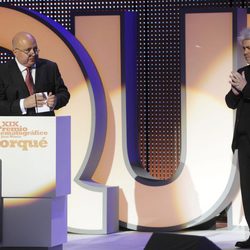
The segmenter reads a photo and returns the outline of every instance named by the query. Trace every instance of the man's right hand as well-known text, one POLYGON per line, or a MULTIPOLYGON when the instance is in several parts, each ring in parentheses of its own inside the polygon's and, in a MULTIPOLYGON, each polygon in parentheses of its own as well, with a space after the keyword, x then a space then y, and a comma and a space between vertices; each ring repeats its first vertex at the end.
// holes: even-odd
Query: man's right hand
POLYGON ((41 95, 34 94, 24 99, 24 108, 28 108, 41 107, 46 103, 46 99, 41 95))

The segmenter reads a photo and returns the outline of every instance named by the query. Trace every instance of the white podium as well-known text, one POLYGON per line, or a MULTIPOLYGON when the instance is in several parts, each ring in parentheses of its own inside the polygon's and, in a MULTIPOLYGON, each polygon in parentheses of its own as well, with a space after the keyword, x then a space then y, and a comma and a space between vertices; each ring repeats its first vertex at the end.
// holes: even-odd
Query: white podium
POLYGON ((44 247, 50 249, 57 248, 67 241, 67 196, 70 192, 70 117, 42 117, 0 117, 0 137, 1 183, 2 211, 1 215, 2 235, 0 247, 44 247))

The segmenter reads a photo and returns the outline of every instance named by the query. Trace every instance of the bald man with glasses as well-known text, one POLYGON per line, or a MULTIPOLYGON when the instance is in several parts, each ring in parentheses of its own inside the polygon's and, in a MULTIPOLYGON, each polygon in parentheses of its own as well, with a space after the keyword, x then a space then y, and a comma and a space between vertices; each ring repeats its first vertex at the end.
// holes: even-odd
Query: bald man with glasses
POLYGON ((67 88, 64 83, 56 63, 48 60, 39 58, 39 51, 37 42, 33 35, 27 32, 19 32, 14 37, 12 41, 12 48, 15 59, 11 60, 4 64, 0 64, 0 115, 5 116, 32 116, 36 115, 45 116, 51 116, 55 115, 54 111, 64 106, 68 103, 70 96, 67 88))

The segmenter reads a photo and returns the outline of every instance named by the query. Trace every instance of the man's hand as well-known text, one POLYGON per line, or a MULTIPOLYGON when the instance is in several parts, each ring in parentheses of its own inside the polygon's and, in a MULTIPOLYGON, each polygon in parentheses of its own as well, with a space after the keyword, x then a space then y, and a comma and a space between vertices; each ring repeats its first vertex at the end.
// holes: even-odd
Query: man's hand
POLYGON ((53 96, 51 92, 50 92, 47 99, 47 105, 52 111, 56 105, 56 97, 54 94, 53 96))
POLYGON ((28 108, 41 107, 46 103, 46 100, 43 95, 34 94, 24 99, 24 108, 28 108))
POLYGON ((238 95, 244 88, 247 83, 246 79, 245 78, 245 74, 243 70, 242 74, 241 74, 237 72, 231 72, 230 79, 229 83, 231 84, 233 93, 236 95, 238 95))

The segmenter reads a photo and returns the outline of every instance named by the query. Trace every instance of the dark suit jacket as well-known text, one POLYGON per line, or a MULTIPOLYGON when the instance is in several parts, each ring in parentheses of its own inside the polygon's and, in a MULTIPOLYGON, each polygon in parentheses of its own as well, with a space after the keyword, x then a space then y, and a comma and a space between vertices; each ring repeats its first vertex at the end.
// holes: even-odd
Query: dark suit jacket
MULTIPOLYGON (((22 74, 19 69, 15 60, 11 60, 4 64, 0 65, 0 116, 18 116, 22 115, 19 104, 20 100, 29 96, 29 93, 24 80, 22 74)), ((52 92, 57 98, 57 102, 55 108, 56 110, 66 105, 69 101, 70 95, 62 79, 56 63, 50 61, 45 59, 37 59, 36 66, 35 93, 44 92, 52 92)), ((54 116, 54 111, 47 112, 43 113, 35 114, 34 109, 27 109, 27 115, 54 116)))
POLYGON ((238 140, 239 136, 244 135, 242 134, 247 135, 250 140, 250 66, 245 66, 247 67, 240 68, 237 72, 241 73, 244 71, 247 82, 247 84, 239 95, 234 95, 234 94, 231 89, 225 97, 226 103, 228 107, 233 109, 237 109, 236 114, 234 133, 232 144, 232 150, 234 151, 238 146, 238 140))

